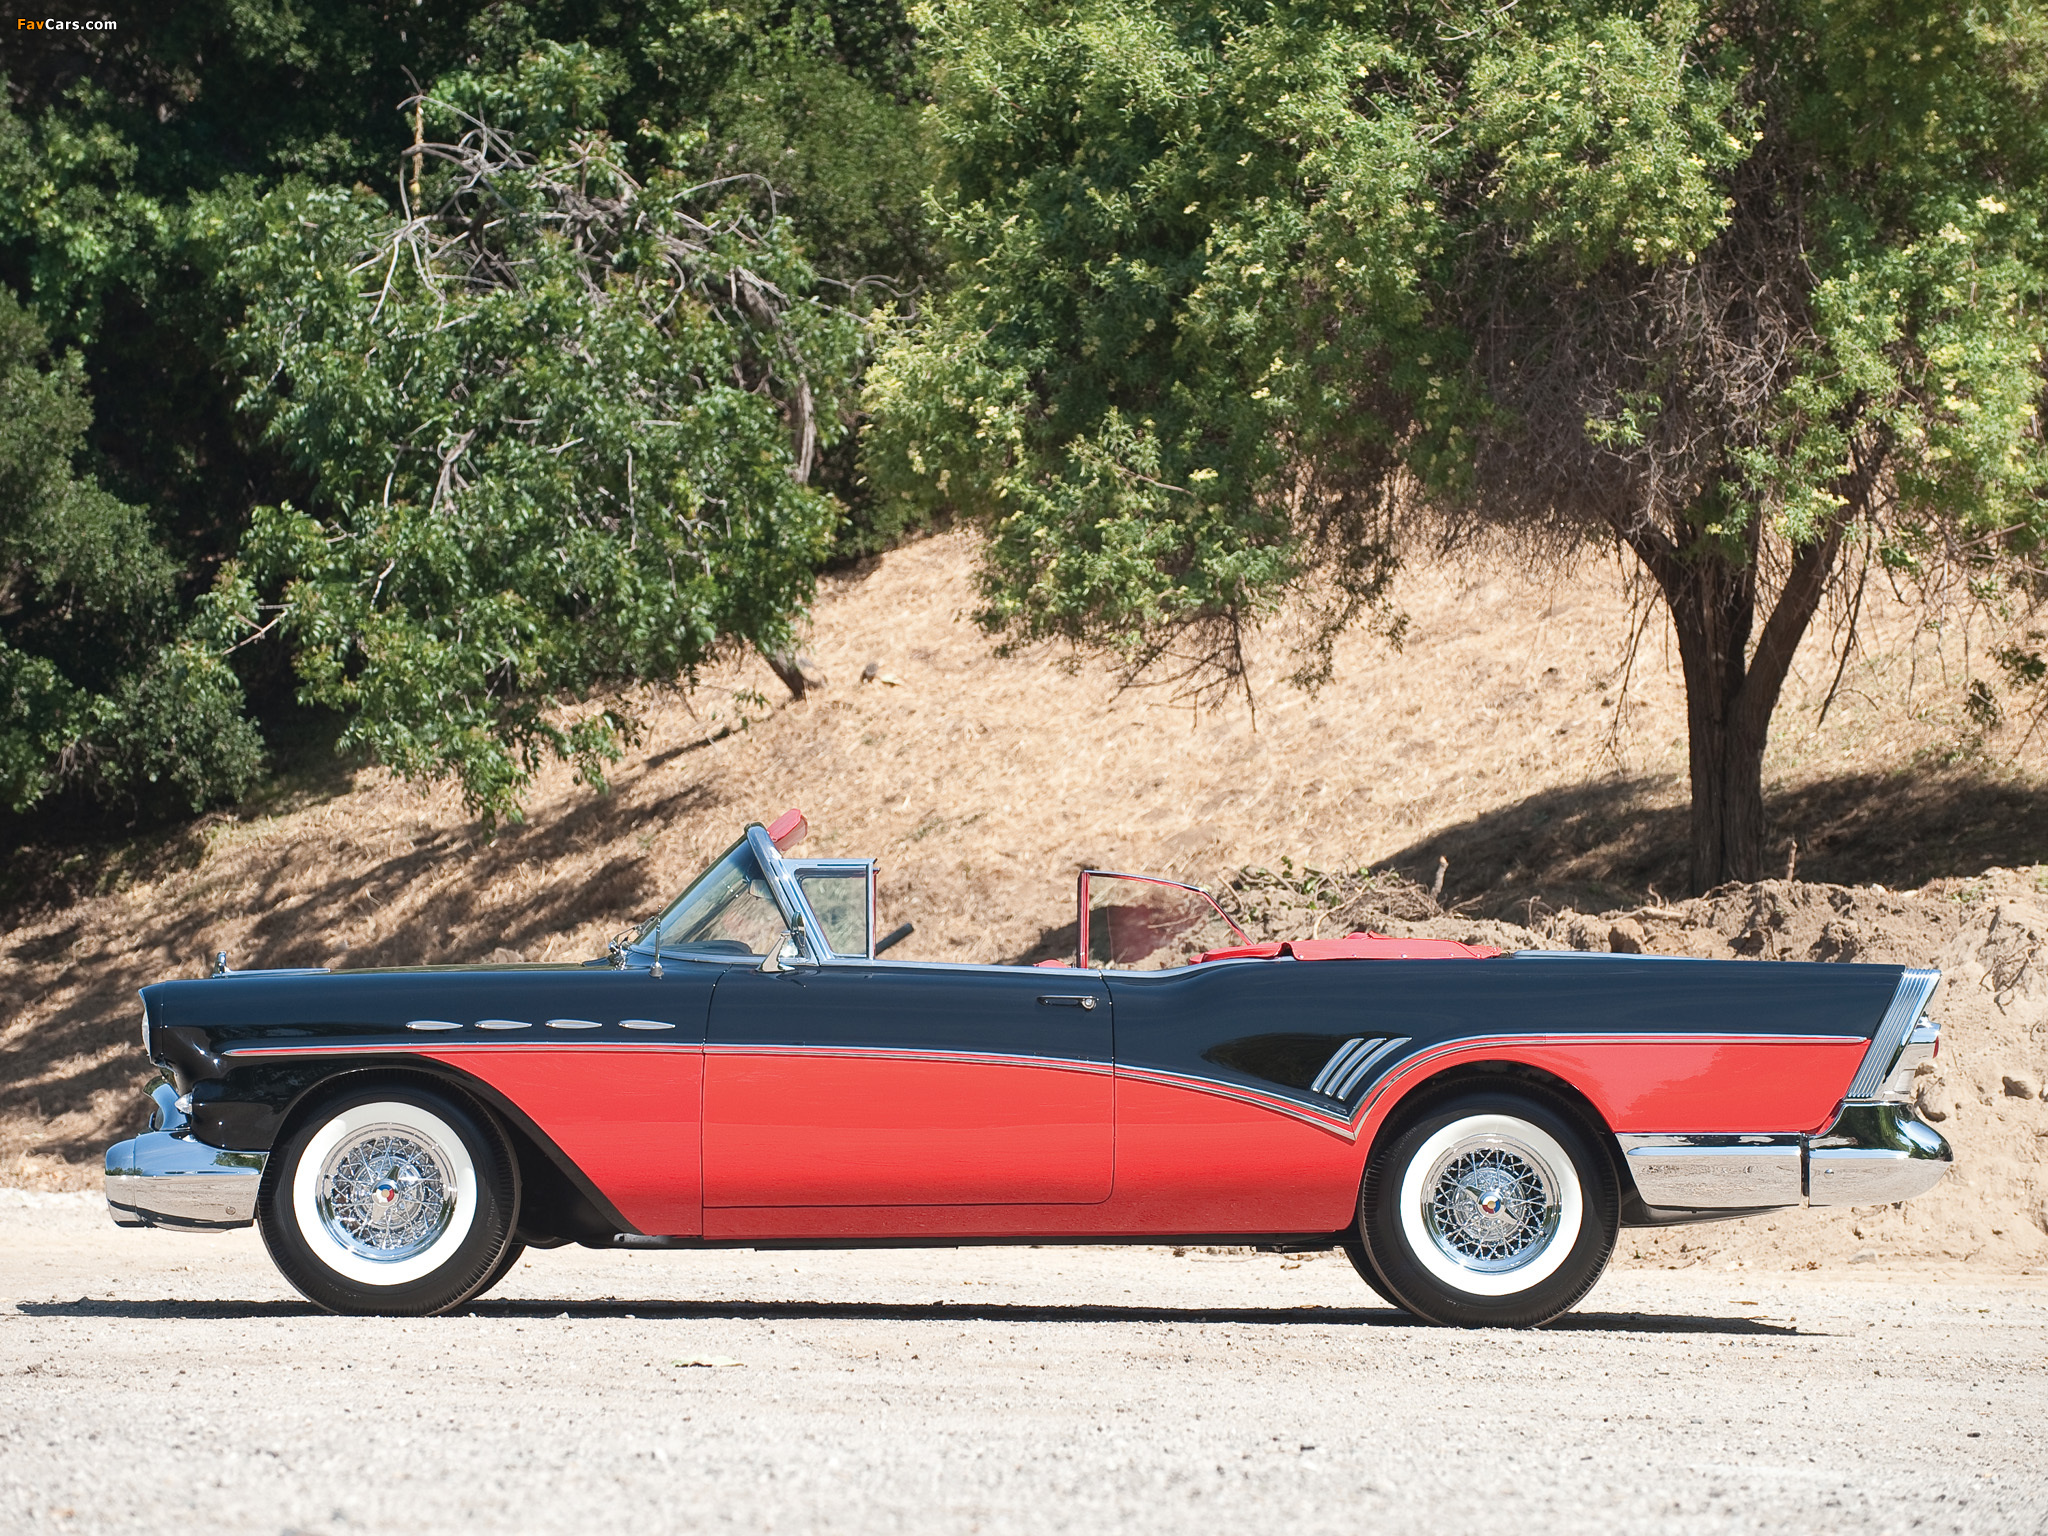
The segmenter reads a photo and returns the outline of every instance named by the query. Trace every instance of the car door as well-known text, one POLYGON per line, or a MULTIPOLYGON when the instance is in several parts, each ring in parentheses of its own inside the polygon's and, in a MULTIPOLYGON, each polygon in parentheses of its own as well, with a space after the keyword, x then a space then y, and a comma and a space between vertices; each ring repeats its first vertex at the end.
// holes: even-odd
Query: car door
POLYGON ((735 968, 724 972, 713 995, 707 1041, 703 1143, 705 1208, 1089 1204, 1108 1199, 1114 1172, 1114 1090, 1110 998, 1099 976, 1084 972, 861 960, 830 960, 777 973, 735 968))

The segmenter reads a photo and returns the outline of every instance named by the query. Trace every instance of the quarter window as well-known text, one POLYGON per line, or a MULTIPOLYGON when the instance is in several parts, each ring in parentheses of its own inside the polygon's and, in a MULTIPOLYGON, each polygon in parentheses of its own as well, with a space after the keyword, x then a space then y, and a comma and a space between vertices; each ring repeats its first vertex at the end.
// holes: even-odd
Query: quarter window
POLYGON ((865 868, 840 871, 805 871, 796 876, 805 901, 819 921, 823 941, 835 956, 865 957, 869 951, 868 877, 865 868))

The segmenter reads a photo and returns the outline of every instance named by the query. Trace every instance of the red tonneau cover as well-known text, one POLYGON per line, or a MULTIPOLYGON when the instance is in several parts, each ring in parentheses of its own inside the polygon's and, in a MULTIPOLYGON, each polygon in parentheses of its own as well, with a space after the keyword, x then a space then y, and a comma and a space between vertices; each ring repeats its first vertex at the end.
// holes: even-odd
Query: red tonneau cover
POLYGON ((1496 957, 1505 952, 1496 948, 1435 939, 1397 938, 1370 932, 1358 932, 1339 938, 1299 940, 1248 945, 1210 951, 1200 955, 1195 963, 1236 958, 1273 958, 1285 955, 1304 961, 1347 959, 1480 959, 1496 957))

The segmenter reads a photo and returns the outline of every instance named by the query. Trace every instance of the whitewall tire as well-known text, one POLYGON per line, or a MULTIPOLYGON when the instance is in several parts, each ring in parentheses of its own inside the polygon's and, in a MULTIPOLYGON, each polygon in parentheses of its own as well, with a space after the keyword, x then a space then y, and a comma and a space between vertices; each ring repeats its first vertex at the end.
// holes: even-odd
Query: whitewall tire
POLYGON ((1424 1319, 1464 1326, 1532 1326, 1548 1321, 1580 1300, 1604 1271, 1618 1230, 1619 1190, 1613 1167, 1577 1108, 1550 1094, 1517 1084, 1513 1089, 1483 1089, 1434 1098, 1383 1133, 1368 1166, 1361 1197, 1358 1242, 1391 1297, 1424 1319))
POLYGON ((497 1277, 512 1242, 518 1204, 517 1165, 502 1130, 487 1111, 456 1094, 419 1083, 371 1084, 321 1103, 290 1125, 269 1161, 258 1202, 259 1223, 273 1259, 296 1289, 323 1307, 340 1312, 421 1315, 457 1306, 497 1277))

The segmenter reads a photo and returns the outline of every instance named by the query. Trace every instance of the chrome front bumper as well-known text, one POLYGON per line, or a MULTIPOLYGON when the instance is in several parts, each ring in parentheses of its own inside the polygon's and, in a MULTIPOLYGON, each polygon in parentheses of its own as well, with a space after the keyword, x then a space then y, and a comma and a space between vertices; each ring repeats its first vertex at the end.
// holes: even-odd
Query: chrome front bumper
POLYGON ((110 1147, 105 1158, 105 1188, 110 1214, 116 1225, 173 1227, 191 1230, 224 1230, 251 1225, 267 1153, 226 1151, 195 1142, 183 1131, 187 1119, 177 1107, 175 1092, 167 1085, 156 1088, 150 1130, 110 1147))
POLYGON ((1818 1135, 1621 1135, 1616 1138, 1641 1201, 1653 1214, 1725 1211, 1732 1213, 1800 1205, 1833 1206, 1887 1204, 1913 1198, 1934 1187, 1954 1162, 1946 1139, 1897 1102, 1865 1101, 1846 1104, 1830 1129, 1818 1135))

